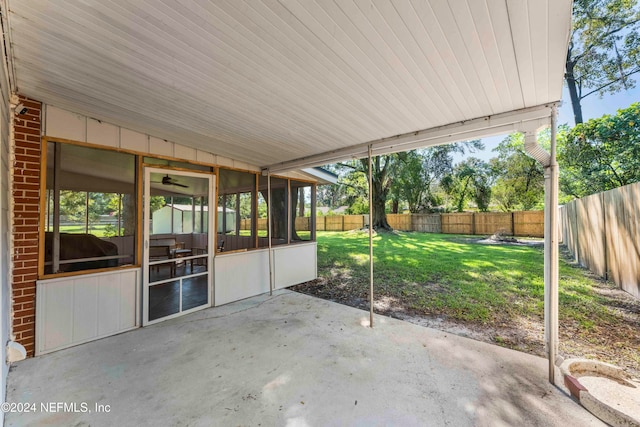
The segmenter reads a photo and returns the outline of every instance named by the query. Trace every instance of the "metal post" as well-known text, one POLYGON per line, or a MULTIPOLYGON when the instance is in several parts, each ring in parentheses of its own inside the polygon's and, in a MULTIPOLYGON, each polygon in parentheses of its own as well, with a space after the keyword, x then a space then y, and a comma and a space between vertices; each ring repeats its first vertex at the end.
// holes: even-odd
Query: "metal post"
POLYGON ((122 236, 122 214, 123 206, 122 202, 123 198, 123 194, 119 192, 118 197, 118 214, 117 218, 118 222, 118 236, 122 236))
POLYGON ((317 222, 316 216, 317 192, 317 188, 314 183, 311 187, 311 208, 309 220, 310 236, 310 241, 316 241, 316 220, 317 222))
POLYGON ((558 339, 558 279, 559 275, 558 256, 558 165, 556 159, 556 133, 557 107, 553 106, 551 116, 551 131, 550 164, 545 179, 545 189, 549 193, 545 201, 545 211, 548 211, 548 222, 545 232, 545 295, 545 316, 548 320, 546 326, 548 327, 547 342, 549 361, 549 381, 555 385, 555 363, 557 355, 558 339))
POLYGON ((373 328, 374 324, 374 310, 373 265, 373 230, 372 226, 373 208, 372 183, 372 146, 369 144, 368 151, 368 170, 369 192, 369 248, 370 280, 370 327, 373 328))
POLYGON ((53 181, 53 234, 52 257, 52 268, 51 273, 59 273, 60 244, 60 183, 61 161, 61 148, 62 144, 58 143, 54 143, 54 158, 53 181))
POLYGON ((222 195, 222 203, 223 207, 222 216, 222 234, 226 236, 227 230, 227 216, 226 212, 227 206, 227 194, 222 195))
POLYGON ((273 295, 273 283, 272 260, 272 212, 271 181, 271 177, 269 172, 267 175, 267 188, 268 192, 267 197, 268 198, 267 203, 268 216, 267 220, 268 228, 268 252, 269 272, 269 276, 270 296, 273 295))
POLYGON ((287 217, 286 215, 287 221, 287 244, 291 244, 293 217, 292 219, 293 212, 292 214, 291 189, 291 181, 289 178, 287 181, 287 186, 285 192, 286 201, 287 217))
POLYGON ((89 235, 89 192, 85 192, 85 233, 89 235))
POLYGON ((175 212, 174 205, 174 200, 172 195, 170 198, 171 214, 170 212, 171 220, 171 234, 174 234, 174 210, 175 212))
POLYGON ((192 199, 192 213, 191 228, 191 232, 192 234, 196 232, 196 204, 197 196, 193 196, 192 199))
POLYGON ((236 208, 235 216, 236 220, 235 227, 235 233, 236 237, 240 236, 241 217, 240 210, 240 202, 241 194, 239 191, 236 195, 235 210, 236 208))

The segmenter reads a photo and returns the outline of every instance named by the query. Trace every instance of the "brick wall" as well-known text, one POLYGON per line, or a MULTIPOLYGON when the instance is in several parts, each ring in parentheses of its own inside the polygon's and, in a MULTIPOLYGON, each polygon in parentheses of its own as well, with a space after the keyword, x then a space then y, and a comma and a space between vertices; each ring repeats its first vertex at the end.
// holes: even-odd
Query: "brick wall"
POLYGON ((41 103, 20 96, 20 101, 29 109, 25 115, 16 115, 14 121, 14 150, 12 192, 13 221, 12 284, 13 312, 12 331, 16 340, 26 348, 28 357, 33 357, 35 348, 35 315, 36 283, 38 268, 38 238, 41 138, 41 103))

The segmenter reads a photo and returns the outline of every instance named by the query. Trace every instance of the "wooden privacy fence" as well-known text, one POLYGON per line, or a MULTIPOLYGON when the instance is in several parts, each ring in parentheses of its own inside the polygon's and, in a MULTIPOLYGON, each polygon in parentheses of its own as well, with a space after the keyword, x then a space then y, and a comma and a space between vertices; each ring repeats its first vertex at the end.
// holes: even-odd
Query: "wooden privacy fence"
MULTIPOLYGON (((510 213, 457 213, 435 214, 387 214, 387 219, 391 227, 395 230, 453 234, 490 235, 499 231, 507 235, 538 237, 544 237, 544 216, 543 211, 523 211, 510 213)), ((316 221, 316 231, 345 231, 363 228, 368 222, 365 215, 337 215, 335 216, 317 216, 316 221)), ((296 230, 301 231, 310 230, 310 217, 296 217, 296 230)), ((241 222, 241 230, 248 230, 252 227, 250 220, 244 218, 241 222)), ((258 230, 265 230, 267 226, 266 219, 258 219, 258 230)))
POLYGON ((574 200, 560 208, 560 227, 562 240, 574 257, 575 261, 598 275, 612 280, 622 289, 640 299, 640 182, 626 186, 574 200))
MULTIPOLYGON (((295 229, 298 231, 310 231, 310 217, 295 217, 295 229)), ((251 219, 241 219, 240 226, 240 230, 251 230, 251 219)), ((258 221, 258 230, 267 230, 267 222, 266 218, 259 218, 258 221)), ((323 230, 325 228, 316 227, 317 230, 323 230)), ((324 223, 321 225, 324 227, 324 223)))

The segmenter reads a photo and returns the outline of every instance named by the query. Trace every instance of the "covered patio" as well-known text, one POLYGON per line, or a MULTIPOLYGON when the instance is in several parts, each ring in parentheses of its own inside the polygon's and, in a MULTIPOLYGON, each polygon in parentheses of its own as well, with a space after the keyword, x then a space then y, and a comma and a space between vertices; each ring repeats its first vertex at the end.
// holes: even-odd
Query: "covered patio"
POLYGON ((8 402, 35 402, 38 406, 36 413, 7 413, 5 425, 90 425, 94 426, 133 425, 276 425, 299 426, 354 425, 462 425, 593 426, 604 425, 557 388, 543 380, 547 367, 545 359, 377 315, 375 329, 368 328, 368 312, 284 290, 198 312, 137 330, 21 362, 12 369, 8 385, 8 402), (40 402, 74 402, 80 410, 82 402, 91 412, 42 412, 40 402))
MULTIPOLYGON (((110 405, 109 413, 63 411, 6 416, 9 426, 34 421, 62 424, 122 425, 193 424, 425 424, 589 424, 593 419, 554 387, 557 340, 557 278, 555 120, 571 23, 571 0, 398 1, 344 2, 323 1, 173 2, 134 4, 125 1, 43 2, 1 0, 5 67, 0 67, 3 118, 0 157, 8 165, 0 176, 5 201, 0 203, 2 223, 3 280, 0 297, 3 342, 12 341, 9 360, 58 351, 13 365, 8 392, 10 401, 71 402, 110 405), (242 300, 317 277, 316 244, 313 240, 316 179, 306 180, 304 170, 346 159, 367 157, 512 132, 526 133, 526 150, 546 167, 545 307, 548 380, 541 359, 383 318, 368 317, 356 311, 288 292, 242 300), (68 146, 82 147, 103 160, 116 154, 129 158, 128 190, 131 224, 123 228, 133 237, 128 264, 96 272, 46 271, 45 205, 48 181, 60 190, 68 146), (200 198, 200 218, 222 205, 236 213, 236 229, 229 232, 224 218, 208 217, 207 230, 217 230, 222 221, 224 236, 208 234, 206 242, 180 248, 192 252, 181 259, 150 260, 153 185, 185 188, 186 177, 196 177, 209 188, 200 198), (199 257, 203 284, 207 302, 195 307, 182 303, 166 317, 149 316, 150 289, 165 284, 148 280, 159 263, 176 264, 199 257), (537 144, 537 130, 552 126, 550 154, 537 144), (252 225, 250 234, 238 227, 243 200, 252 225), (296 229, 296 218, 310 211, 309 230, 296 229), (50 173, 45 169, 48 147, 57 152, 50 173), (24 158, 9 170, 12 153, 19 149, 24 158), (142 326, 150 327, 61 350, 142 326), (268 217, 266 234, 257 224, 268 217)), ((53 202, 54 226, 51 266, 61 259, 55 232, 62 216, 53 202)))

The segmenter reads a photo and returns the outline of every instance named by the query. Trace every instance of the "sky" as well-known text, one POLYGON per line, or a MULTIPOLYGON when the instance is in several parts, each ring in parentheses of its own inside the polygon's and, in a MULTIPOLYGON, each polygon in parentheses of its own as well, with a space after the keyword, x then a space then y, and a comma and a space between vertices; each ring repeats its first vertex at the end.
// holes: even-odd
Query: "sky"
MULTIPOLYGON (((605 94, 601 99, 598 94, 593 94, 582 100, 583 116, 584 121, 601 116, 605 114, 615 114, 618 109, 622 109, 627 107, 634 102, 640 102, 640 86, 627 91, 614 94, 605 94)), ((457 163, 469 157, 476 157, 481 159, 487 161, 497 154, 491 151, 504 139, 506 135, 481 139, 485 146, 485 150, 462 156, 456 156, 455 161, 457 163)), ((563 97, 561 105, 558 110, 558 125, 567 124, 571 127, 575 125, 572 109, 568 92, 565 86, 563 90, 563 97)))

